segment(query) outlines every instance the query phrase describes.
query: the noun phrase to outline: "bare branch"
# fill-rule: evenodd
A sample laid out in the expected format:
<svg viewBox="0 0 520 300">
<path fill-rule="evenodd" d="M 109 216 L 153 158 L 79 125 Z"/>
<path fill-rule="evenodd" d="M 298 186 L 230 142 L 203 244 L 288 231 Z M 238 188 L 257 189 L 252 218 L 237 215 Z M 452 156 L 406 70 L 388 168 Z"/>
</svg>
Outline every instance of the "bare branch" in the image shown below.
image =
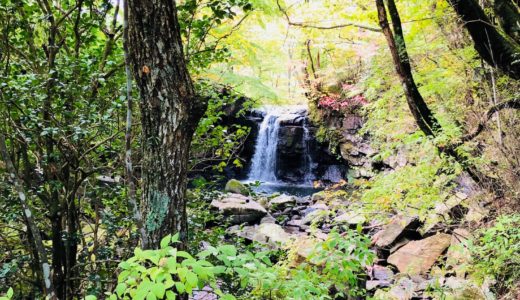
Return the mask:
<svg viewBox="0 0 520 300">
<path fill-rule="evenodd" d="M 288 25 L 293 26 L 305 28 L 310 28 L 324 30 L 328 30 L 344 28 L 349 27 L 354 27 L 370 31 L 377 32 L 382 32 L 382 30 L 376 27 L 374 27 L 366 25 L 354 23 L 346 23 L 328 26 L 314 25 L 301 22 L 292 22 L 287 12 L 281 5 L 279 1 L 280 0 L 277 0 L 277 4 L 279 9 L 283 14 L 285 18 L 287 21 Z"/>
</svg>

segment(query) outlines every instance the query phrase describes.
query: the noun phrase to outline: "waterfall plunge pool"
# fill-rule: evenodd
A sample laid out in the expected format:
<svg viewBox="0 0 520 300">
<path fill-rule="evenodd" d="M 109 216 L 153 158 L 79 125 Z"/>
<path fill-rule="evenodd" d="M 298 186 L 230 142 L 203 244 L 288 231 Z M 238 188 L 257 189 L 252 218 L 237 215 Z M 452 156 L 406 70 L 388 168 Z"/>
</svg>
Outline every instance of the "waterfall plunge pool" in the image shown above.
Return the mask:
<svg viewBox="0 0 520 300">
<path fill-rule="evenodd" d="M 295 184 L 279 182 L 263 182 L 258 186 L 253 186 L 252 188 L 255 193 L 267 194 L 271 194 L 276 193 L 294 195 L 300 197 L 310 196 L 315 193 L 323 190 L 323 188 L 315 188 L 310 185 L 306 184 Z M 242 181 L 242 183 L 249 184 L 254 183 L 254 181 L 250 181 Z"/>
</svg>

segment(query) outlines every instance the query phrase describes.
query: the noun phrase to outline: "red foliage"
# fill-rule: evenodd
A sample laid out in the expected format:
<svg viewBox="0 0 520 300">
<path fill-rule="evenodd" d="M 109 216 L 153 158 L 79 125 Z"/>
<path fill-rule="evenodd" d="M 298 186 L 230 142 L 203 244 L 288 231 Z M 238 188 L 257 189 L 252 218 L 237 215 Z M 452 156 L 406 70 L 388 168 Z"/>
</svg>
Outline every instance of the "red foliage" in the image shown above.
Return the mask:
<svg viewBox="0 0 520 300">
<path fill-rule="evenodd" d="M 362 94 L 358 94 L 352 97 L 342 97 L 339 95 L 332 94 L 334 95 L 327 95 L 323 96 L 319 99 L 318 104 L 320 108 L 332 110 L 336 111 L 345 110 L 349 110 L 363 106 L 369 103 L 367 100 Z M 355 86 L 350 84 L 345 83 L 341 87 L 344 93 L 354 90 Z"/>
</svg>

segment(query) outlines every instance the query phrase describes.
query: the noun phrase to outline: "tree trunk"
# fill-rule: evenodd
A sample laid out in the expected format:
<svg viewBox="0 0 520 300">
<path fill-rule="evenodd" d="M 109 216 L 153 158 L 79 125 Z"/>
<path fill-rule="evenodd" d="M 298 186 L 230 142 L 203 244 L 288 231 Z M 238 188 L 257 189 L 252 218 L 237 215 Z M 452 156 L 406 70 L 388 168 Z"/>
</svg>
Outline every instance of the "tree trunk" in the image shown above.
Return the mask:
<svg viewBox="0 0 520 300">
<path fill-rule="evenodd" d="M 194 131 L 206 107 L 205 102 L 196 96 L 193 84 L 188 73 L 184 57 L 175 1 L 167 0 L 128 0 L 128 43 L 129 57 L 140 94 L 140 103 L 142 123 L 142 145 L 143 153 L 142 172 L 143 184 L 142 201 L 143 221 L 148 237 L 149 247 L 157 248 L 162 236 L 179 232 L 181 241 L 185 242 L 187 238 L 186 200 L 185 199 L 187 162 L 189 157 L 189 148 Z"/>
<path fill-rule="evenodd" d="M 516 43 L 520 43 L 520 12 L 518 7 L 510 0 L 495 0 L 493 9 L 499 21 L 501 26 L 506 34 L 513 39 Z"/>
<path fill-rule="evenodd" d="M 25 193 L 20 179 L 12 162 L 8 153 L 4 135 L 0 133 L 0 156 L 6 165 L 10 177 L 14 184 L 22 208 L 25 221 L 28 228 L 28 233 L 34 240 L 34 244 L 37 254 L 37 259 L 39 263 L 39 272 L 41 275 L 43 294 L 50 299 L 57 299 L 51 279 L 51 269 L 48 260 L 47 255 L 40 232 L 33 217 L 33 211 L 27 202 Z"/>
<path fill-rule="evenodd" d="M 435 135 L 435 131 L 439 128 L 438 122 L 425 102 L 416 85 L 413 76 L 409 57 L 407 51 L 399 15 L 397 9 L 393 0 L 388 0 L 388 9 L 391 17 L 394 32 L 391 31 L 387 17 L 386 9 L 383 0 L 376 0 L 376 4 L 378 12 L 379 23 L 387 41 L 394 63 L 395 68 L 403 87 L 409 108 L 418 126 L 426 135 L 431 136 Z"/>
<path fill-rule="evenodd" d="M 494 26 L 476 0 L 447 0 L 464 23 L 464 25 L 473 39 L 475 48 L 482 58 L 490 65 L 501 70 L 510 77 L 514 79 L 520 79 L 520 45 L 510 37 L 501 34 Z"/>
</svg>

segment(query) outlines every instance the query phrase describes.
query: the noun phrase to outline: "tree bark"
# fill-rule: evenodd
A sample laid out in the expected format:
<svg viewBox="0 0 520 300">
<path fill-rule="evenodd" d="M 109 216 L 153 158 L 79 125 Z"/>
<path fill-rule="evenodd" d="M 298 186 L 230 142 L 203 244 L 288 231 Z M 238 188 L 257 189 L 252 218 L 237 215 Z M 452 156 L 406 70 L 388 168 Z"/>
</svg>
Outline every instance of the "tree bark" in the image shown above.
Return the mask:
<svg viewBox="0 0 520 300">
<path fill-rule="evenodd" d="M 493 9 L 499 21 L 501 26 L 506 34 L 513 39 L 516 43 L 520 43 L 520 13 L 519 9 L 516 5 L 512 0 L 495 0 Z"/>
<path fill-rule="evenodd" d="M 513 79 L 520 79 L 520 44 L 516 43 L 511 37 L 501 34 L 494 26 L 476 0 L 447 0 L 461 19 L 473 40 L 475 48 L 481 57 L 489 64 L 494 67 L 499 69 Z"/>
<path fill-rule="evenodd" d="M 428 136 L 435 136 L 435 131 L 439 128 L 438 122 L 425 102 L 416 85 L 413 76 L 410 61 L 406 47 L 400 18 L 394 0 L 387 0 L 389 12 L 392 20 L 392 24 L 394 32 L 391 31 L 387 17 L 386 9 L 383 0 L 376 0 L 376 4 L 378 13 L 379 23 L 387 41 L 394 63 L 395 68 L 403 87 L 409 108 L 419 128 Z"/>
<path fill-rule="evenodd" d="M 141 245 L 142 248 L 148 248 L 148 238 L 143 223 L 142 217 L 136 198 L 136 185 L 134 177 L 132 158 L 132 117 L 134 108 L 132 93 L 132 76 L 130 68 L 130 64 L 128 54 L 128 7 L 127 0 L 124 0 L 124 28 L 123 39 L 125 63 L 126 85 L 127 108 L 125 138 L 125 170 L 126 182 L 128 190 L 128 199 L 130 208 L 133 214 L 133 218 L 136 223 L 139 232 Z"/>
<path fill-rule="evenodd" d="M 140 94 L 140 102 L 142 125 L 143 173 L 142 206 L 144 226 L 148 236 L 149 247 L 157 248 L 162 236 L 172 233 L 179 233 L 181 241 L 185 242 L 187 238 L 187 225 L 185 196 L 187 163 L 189 158 L 189 148 L 194 131 L 206 108 L 206 102 L 196 96 L 193 84 L 188 73 L 184 57 L 175 1 L 167 0 L 128 0 L 128 40 L 129 58 Z"/>
</svg>

